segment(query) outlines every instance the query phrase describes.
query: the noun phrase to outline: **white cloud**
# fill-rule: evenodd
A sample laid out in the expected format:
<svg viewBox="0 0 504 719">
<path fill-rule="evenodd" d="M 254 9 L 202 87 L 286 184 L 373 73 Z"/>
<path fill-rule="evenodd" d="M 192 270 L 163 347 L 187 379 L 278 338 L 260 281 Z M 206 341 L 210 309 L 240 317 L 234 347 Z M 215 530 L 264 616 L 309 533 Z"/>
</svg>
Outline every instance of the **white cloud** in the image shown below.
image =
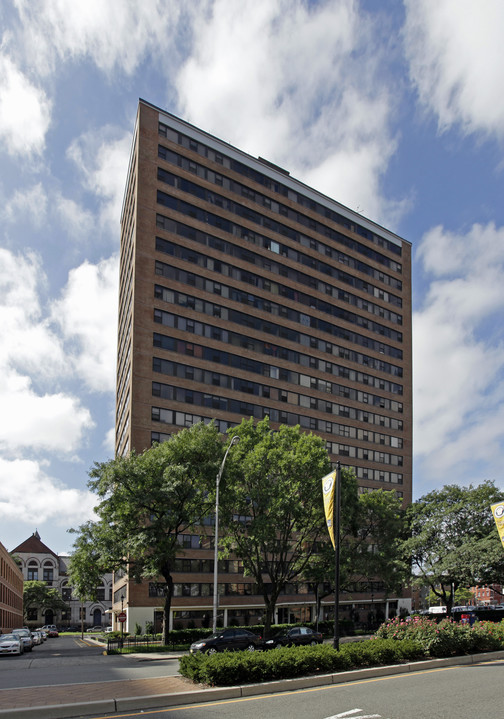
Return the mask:
<svg viewBox="0 0 504 719">
<path fill-rule="evenodd" d="M 0 367 L 4 373 L 9 367 L 14 367 L 21 371 L 32 372 L 40 378 L 59 374 L 64 371 L 64 357 L 60 343 L 43 317 L 40 301 L 40 293 L 46 290 L 46 279 L 39 259 L 34 253 L 16 254 L 0 248 L 0 325 L 2 329 L 2 341 L 0 345 Z"/>
<path fill-rule="evenodd" d="M 96 497 L 89 492 L 70 488 L 46 474 L 42 467 L 36 462 L 25 460 L 8 461 L 0 457 L 0 484 L 2 488 L 2 500 L 0 500 L 0 519 L 11 522 L 13 517 L 17 517 L 19 523 L 38 526 L 48 521 L 62 527 L 75 526 L 93 518 L 93 509 L 96 504 Z"/>
<path fill-rule="evenodd" d="M 86 262 L 70 272 L 68 282 L 62 293 L 62 298 L 53 304 L 52 313 L 53 321 L 58 324 L 63 332 L 75 370 L 92 391 L 106 392 L 115 390 L 118 278 L 118 258 L 114 256 L 95 265 Z"/>
<path fill-rule="evenodd" d="M 22 73 L 9 56 L 4 53 L 0 44 L 0 141 L 5 147 L 8 154 L 15 156 L 20 155 L 31 156 L 32 154 L 41 155 L 45 147 L 45 137 L 50 124 L 51 114 L 51 104 L 42 90 L 31 83 L 27 76 Z"/>
<path fill-rule="evenodd" d="M 194 50 L 177 77 L 180 107 L 184 117 L 254 155 L 261 154 L 327 194 L 375 219 L 396 221 L 401 204 L 385 201 L 380 192 L 380 181 L 396 146 L 389 127 L 395 98 L 378 74 L 377 68 L 387 64 L 387 58 L 375 42 L 375 30 L 369 15 L 359 14 L 358 5 L 352 0 L 314 5 L 296 0 L 247 0 L 238 4 L 232 0 L 216 0 L 208 13 L 201 13 L 194 21 Z"/>
<path fill-rule="evenodd" d="M 28 217 L 36 228 L 42 227 L 46 219 L 48 199 L 43 185 L 40 182 L 30 187 L 27 187 L 23 190 L 16 190 L 10 199 L 6 200 L 2 210 L 0 208 L 0 215 L 5 221 L 14 224 Z"/>
<path fill-rule="evenodd" d="M 437 115 L 441 131 L 456 124 L 466 133 L 481 132 L 495 135 L 501 139 L 504 135 L 504 107 L 501 98 L 504 81 L 504 64 L 502 60 L 502 28 L 504 24 L 504 4 L 499 0 L 487 0 L 481 5 L 470 0 L 405 0 L 406 10 L 405 37 L 405 51 L 410 63 L 411 78 L 418 91 L 421 102 Z"/>
<path fill-rule="evenodd" d="M 113 426 L 106 432 L 103 444 L 103 450 L 110 456 L 114 456 L 115 446 L 115 427 Z"/>
<path fill-rule="evenodd" d="M 88 0 L 84 2 L 69 2 L 65 0 L 44 0 L 34 3 L 29 0 L 17 0 L 16 5 L 19 12 L 25 56 L 34 71 L 47 75 L 55 71 L 58 63 L 66 63 L 90 58 L 98 68 L 111 76 L 114 71 L 121 70 L 128 74 L 132 74 L 148 53 L 157 58 L 168 56 L 167 47 L 174 47 L 177 34 L 184 32 L 179 24 L 185 12 L 184 4 L 177 1 L 163 0 L 123 0 L 119 3 L 114 0 Z"/>
<path fill-rule="evenodd" d="M 98 131 L 89 132 L 75 140 L 68 149 L 67 155 L 74 163 L 78 170 L 82 174 L 86 188 L 95 194 L 101 202 L 100 224 L 105 224 L 114 235 L 119 238 L 119 224 L 126 177 L 131 147 L 131 134 L 111 127 L 105 127 Z"/>
<path fill-rule="evenodd" d="M 90 237 L 96 232 L 95 225 L 95 219 L 92 213 L 73 200 L 62 195 L 58 194 L 54 202 L 54 207 L 58 215 L 67 236 L 69 240 L 78 243 L 85 239 L 88 243 Z"/>
<path fill-rule="evenodd" d="M 446 472 L 464 461 L 479 459 L 488 468 L 504 446 L 504 338 L 501 319 L 504 308 L 504 230 L 491 224 L 486 226 L 474 225 L 465 236 L 447 232 L 441 227 L 436 227 L 425 236 L 417 254 L 427 272 L 434 276 L 422 308 L 414 314 L 414 373 L 415 453 L 424 463 L 433 477 L 446 478 Z"/>
<path fill-rule="evenodd" d="M 36 452 L 53 451 L 66 454 L 75 452 L 82 442 L 84 434 L 93 424 L 89 411 L 82 407 L 79 400 L 57 388 L 70 369 L 64 354 L 60 338 L 51 330 L 48 320 L 44 317 L 39 295 L 44 286 L 45 278 L 38 258 L 34 254 L 17 255 L 0 248 L 0 325 L 2 329 L 2 341 L 0 348 L 0 449 L 10 454 L 24 447 Z"/>
<path fill-rule="evenodd" d="M 46 451 L 61 453 L 73 453 L 81 446 L 84 431 L 91 429 L 94 425 L 88 410 L 82 407 L 79 400 L 63 393 L 38 395 L 31 388 L 31 382 L 17 373 L 12 372 L 4 375 L 0 381 L 0 394 L 2 402 L 2 412 L 0 416 L 0 448 L 9 454 L 22 448 L 37 452 Z"/>
</svg>

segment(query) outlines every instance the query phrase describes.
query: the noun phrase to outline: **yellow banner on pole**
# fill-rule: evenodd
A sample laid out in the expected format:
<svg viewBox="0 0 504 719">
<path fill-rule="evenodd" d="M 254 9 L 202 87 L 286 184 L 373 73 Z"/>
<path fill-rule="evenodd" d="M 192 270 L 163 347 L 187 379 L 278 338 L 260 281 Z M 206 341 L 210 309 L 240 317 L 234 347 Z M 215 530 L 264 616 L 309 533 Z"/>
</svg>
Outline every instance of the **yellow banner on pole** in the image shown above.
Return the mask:
<svg viewBox="0 0 504 719">
<path fill-rule="evenodd" d="M 334 498 L 337 470 L 334 471 L 322 478 L 322 484 L 324 507 L 326 522 L 333 547 L 335 547 L 334 528 L 333 524 L 334 508 Z"/>
<path fill-rule="evenodd" d="M 491 505 L 491 510 L 494 518 L 501 541 L 504 547 L 504 503 L 503 502 Z"/>
</svg>

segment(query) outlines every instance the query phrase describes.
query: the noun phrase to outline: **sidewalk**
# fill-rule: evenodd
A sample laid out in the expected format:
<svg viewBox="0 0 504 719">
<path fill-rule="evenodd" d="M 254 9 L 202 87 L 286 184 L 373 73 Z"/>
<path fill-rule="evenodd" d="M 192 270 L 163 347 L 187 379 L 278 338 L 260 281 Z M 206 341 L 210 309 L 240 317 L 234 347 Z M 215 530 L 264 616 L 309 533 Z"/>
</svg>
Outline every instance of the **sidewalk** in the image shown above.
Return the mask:
<svg viewBox="0 0 504 719">
<path fill-rule="evenodd" d="M 491 653 L 422 661 L 408 664 L 377 667 L 324 675 L 317 675 L 295 679 L 231 687 L 213 688 L 197 685 L 182 677 L 172 677 L 51 686 L 0 691 L 0 719 L 66 719 L 118 712 L 166 707 L 265 694 L 293 691 L 298 689 L 342 683 L 451 666 L 473 664 L 488 661 L 504 660 L 504 650 Z M 144 659 L 146 655 L 135 655 Z M 156 660 L 151 654 L 150 660 Z"/>
</svg>

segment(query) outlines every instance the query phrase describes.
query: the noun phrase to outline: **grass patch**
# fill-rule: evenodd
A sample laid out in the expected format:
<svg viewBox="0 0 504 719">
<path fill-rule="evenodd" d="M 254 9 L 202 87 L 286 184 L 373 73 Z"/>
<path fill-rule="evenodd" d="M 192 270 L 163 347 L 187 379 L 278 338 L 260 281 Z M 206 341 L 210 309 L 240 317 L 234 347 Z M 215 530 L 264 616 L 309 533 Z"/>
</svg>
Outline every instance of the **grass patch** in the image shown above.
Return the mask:
<svg viewBox="0 0 504 719">
<path fill-rule="evenodd" d="M 189 651 L 189 645 L 171 645 L 137 645 L 125 646 L 122 648 L 113 648 L 108 651 L 108 654 L 126 654 L 139 653 L 144 654 L 161 653 L 165 653 L 177 651 Z"/>
</svg>

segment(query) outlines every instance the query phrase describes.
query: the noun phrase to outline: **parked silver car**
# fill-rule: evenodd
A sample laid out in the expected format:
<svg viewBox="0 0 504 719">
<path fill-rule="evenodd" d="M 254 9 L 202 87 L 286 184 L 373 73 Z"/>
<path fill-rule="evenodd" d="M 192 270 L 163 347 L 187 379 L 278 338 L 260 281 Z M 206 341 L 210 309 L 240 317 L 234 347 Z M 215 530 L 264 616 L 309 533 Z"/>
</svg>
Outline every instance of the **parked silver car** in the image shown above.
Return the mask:
<svg viewBox="0 0 504 719">
<path fill-rule="evenodd" d="M 12 633 L 20 638 L 24 646 L 24 651 L 32 651 L 33 645 L 33 641 L 30 630 L 23 628 L 18 629 L 13 629 Z"/>
<path fill-rule="evenodd" d="M 32 631 L 31 633 L 34 645 L 39 645 L 43 643 L 43 640 L 41 632 L 37 631 Z"/>
<path fill-rule="evenodd" d="M 0 637 L 0 654 L 16 654 L 21 655 L 24 651 L 24 646 L 21 637 L 15 634 L 2 634 Z"/>
</svg>

